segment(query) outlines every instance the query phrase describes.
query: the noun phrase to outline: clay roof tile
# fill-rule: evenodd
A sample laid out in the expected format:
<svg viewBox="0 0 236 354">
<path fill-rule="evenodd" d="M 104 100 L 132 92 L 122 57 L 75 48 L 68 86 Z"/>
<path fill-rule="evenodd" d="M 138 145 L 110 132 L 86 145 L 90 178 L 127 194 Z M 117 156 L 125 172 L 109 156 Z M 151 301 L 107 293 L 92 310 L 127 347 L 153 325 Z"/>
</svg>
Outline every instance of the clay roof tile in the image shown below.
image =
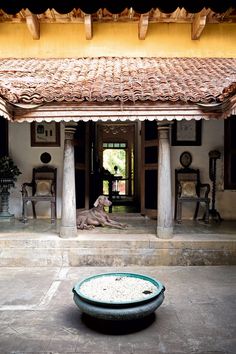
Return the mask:
<svg viewBox="0 0 236 354">
<path fill-rule="evenodd" d="M 203 103 L 216 102 L 221 102 L 236 93 L 236 58 L 148 58 L 102 57 L 100 58 L 53 59 L 0 59 L 0 96 L 11 103 L 41 103 L 57 101 L 77 102 L 84 101 L 96 101 L 100 102 L 109 101 L 170 101 L 199 102 Z"/>
</svg>

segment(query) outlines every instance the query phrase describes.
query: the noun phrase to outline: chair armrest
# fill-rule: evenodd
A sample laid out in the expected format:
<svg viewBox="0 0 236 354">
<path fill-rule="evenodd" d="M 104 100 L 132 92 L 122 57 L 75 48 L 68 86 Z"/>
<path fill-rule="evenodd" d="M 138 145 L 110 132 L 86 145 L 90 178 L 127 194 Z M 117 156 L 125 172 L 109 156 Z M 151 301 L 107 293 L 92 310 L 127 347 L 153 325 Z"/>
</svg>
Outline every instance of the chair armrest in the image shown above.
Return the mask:
<svg viewBox="0 0 236 354">
<path fill-rule="evenodd" d="M 52 183 L 51 188 L 51 193 L 54 198 L 56 194 L 55 191 L 56 193 L 55 189 L 56 185 L 55 187 L 55 183 Z"/>
<path fill-rule="evenodd" d="M 200 189 L 205 188 L 206 188 L 205 194 L 205 198 L 208 198 L 208 195 L 210 191 L 210 185 L 207 183 L 204 184 L 200 183 L 199 184 Z"/>
<path fill-rule="evenodd" d="M 23 197 L 28 197 L 28 192 L 26 187 L 31 187 L 31 188 L 33 187 L 33 183 L 32 182 L 30 183 L 27 182 L 22 184 L 22 188 L 21 192 Z"/>
<path fill-rule="evenodd" d="M 182 192 L 182 188 L 181 183 L 177 182 L 177 196 L 178 198 L 181 197 Z"/>
</svg>

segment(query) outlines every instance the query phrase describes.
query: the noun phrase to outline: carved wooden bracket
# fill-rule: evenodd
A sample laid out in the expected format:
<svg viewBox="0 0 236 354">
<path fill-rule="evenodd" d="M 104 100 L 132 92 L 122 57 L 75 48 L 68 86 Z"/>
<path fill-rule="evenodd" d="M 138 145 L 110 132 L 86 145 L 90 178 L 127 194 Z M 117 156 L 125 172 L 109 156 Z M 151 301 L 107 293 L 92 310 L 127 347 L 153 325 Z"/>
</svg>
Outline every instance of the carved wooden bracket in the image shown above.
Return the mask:
<svg viewBox="0 0 236 354">
<path fill-rule="evenodd" d="M 28 14 L 26 17 L 26 23 L 29 30 L 31 34 L 33 39 L 35 40 L 39 40 L 40 38 L 40 24 L 38 19 L 36 15 L 32 14 Z"/>
<path fill-rule="evenodd" d="M 92 20 L 92 16 L 89 14 L 85 14 L 84 19 L 85 31 L 85 35 L 87 40 L 91 40 L 93 36 L 93 31 Z"/>
<path fill-rule="evenodd" d="M 138 26 L 138 36 L 140 40 L 144 40 L 146 37 L 147 32 L 148 28 L 149 20 L 149 13 L 147 14 L 141 14 Z"/>
<path fill-rule="evenodd" d="M 206 23 L 207 16 L 205 10 L 202 11 L 194 15 L 194 17 L 191 28 L 191 36 L 192 40 L 196 40 L 199 39 L 205 27 Z"/>
</svg>

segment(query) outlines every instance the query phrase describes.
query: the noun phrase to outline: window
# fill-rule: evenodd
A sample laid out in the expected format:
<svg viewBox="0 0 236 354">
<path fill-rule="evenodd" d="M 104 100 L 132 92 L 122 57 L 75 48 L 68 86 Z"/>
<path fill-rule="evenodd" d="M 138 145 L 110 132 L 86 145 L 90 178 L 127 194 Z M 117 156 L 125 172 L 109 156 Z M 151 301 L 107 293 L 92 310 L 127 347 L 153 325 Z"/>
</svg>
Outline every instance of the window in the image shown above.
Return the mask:
<svg viewBox="0 0 236 354">
<path fill-rule="evenodd" d="M 126 149 L 127 147 L 127 143 L 117 143 L 112 142 L 110 143 L 103 143 L 103 148 L 118 149 Z"/>
<path fill-rule="evenodd" d="M 227 119 L 225 122 L 225 134 L 224 165 L 224 188 L 227 189 L 236 189 L 236 116 L 232 116 L 232 117 Z"/>
</svg>

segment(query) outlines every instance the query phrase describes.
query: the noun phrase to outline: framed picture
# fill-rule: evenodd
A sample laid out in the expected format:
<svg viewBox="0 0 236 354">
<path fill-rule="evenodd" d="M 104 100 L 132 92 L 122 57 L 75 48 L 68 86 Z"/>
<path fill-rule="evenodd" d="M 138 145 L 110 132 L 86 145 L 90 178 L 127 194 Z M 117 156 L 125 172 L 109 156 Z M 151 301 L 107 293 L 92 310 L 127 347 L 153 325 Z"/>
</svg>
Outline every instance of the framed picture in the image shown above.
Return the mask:
<svg viewBox="0 0 236 354">
<path fill-rule="evenodd" d="M 31 123 L 31 146 L 34 147 L 38 147 L 49 146 L 53 147 L 60 146 L 60 123 L 52 122 L 35 122 Z"/>
<path fill-rule="evenodd" d="M 182 121 L 174 121 L 174 123 L 172 127 L 172 145 L 175 146 L 200 146 L 201 144 L 201 139 L 202 121 L 190 120 L 191 121 L 184 120 L 180 120 Z"/>
</svg>

